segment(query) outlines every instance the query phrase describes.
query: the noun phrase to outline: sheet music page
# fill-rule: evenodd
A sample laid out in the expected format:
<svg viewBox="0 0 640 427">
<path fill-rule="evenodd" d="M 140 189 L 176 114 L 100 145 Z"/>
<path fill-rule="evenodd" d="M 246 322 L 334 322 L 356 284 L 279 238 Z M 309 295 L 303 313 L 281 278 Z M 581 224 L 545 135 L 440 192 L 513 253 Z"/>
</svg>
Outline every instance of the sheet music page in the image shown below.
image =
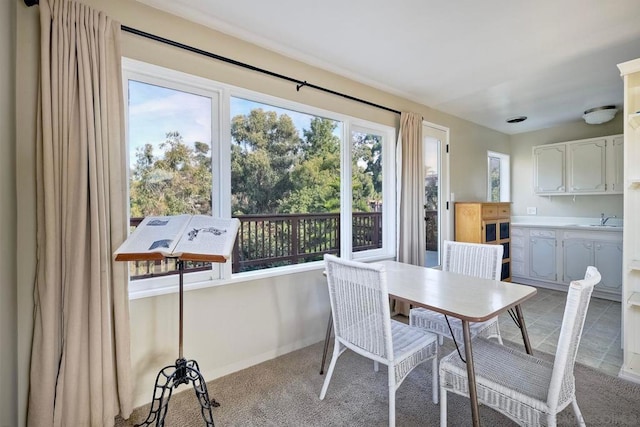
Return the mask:
<svg viewBox="0 0 640 427">
<path fill-rule="evenodd" d="M 209 255 L 219 260 L 226 260 L 230 258 L 239 226 L 239 220 L 235 218 L 225 219 L 202 215 L 194 215 L 184 231 L 181 239 L 175 247 L 173 254 L 185 259 L 197 259 L 197 255 L 202 255 L 204 261 Z"/>
<path fill-rule="evenodd" d="M 146 217 L 114 254 L 117 260 L 161 259 L 172 255 L 192 215 L 185 214 L 176 216 L 152 216 Z"/>
</svg>

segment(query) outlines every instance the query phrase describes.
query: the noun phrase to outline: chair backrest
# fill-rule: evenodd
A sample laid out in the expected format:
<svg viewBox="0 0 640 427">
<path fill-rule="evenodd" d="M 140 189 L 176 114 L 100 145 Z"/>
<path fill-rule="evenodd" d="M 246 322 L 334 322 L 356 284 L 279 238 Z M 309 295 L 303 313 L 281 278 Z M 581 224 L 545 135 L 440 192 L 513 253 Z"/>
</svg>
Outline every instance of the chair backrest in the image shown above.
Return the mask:
<svg viewBox="0 0 640 427">
<path fill-rule="evenodd" d="M 560 335 L 558 342 L 547 401 L 549 407 L 555 409 L 560 402 L 567 402 L 575 392 L 575 384 L 573 370 L 583 328 L 593 288 L 601 281 L 601 275 L 595 267 L 589 266 L 586 271 L 585 278 L 581 280 L 571 282 L 567 296 Z"/>
<path fill-rule="evenodd" d="M 393 351 L 391 333 L 390 313 L 386 277 L 384 266 L 340 259 L 334 255 L 326 254 L 324 256 L 330 300 L 336 338 L 349 348 L 361 352 L 361 350 L 387 360 L 393 360 Z"/>
<path fill-rule="evenodd" d="M 498 244 L 481 244 L 451 241 L 445 240 L 443 246 L 443 270 L 475 277 L 498 280 L 501 278 L 502 258 L 504 249 L 502 245 Z"/>
</svg>

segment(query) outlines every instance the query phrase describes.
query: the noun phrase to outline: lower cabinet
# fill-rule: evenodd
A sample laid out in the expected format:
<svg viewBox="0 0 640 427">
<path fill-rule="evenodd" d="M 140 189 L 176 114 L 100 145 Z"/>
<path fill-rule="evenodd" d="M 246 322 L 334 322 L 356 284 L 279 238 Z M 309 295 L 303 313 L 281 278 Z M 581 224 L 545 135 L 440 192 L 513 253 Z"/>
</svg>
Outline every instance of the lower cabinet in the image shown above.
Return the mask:
<svg viewBox="0 0 640 427">
<path fill-rule="evenodd" d="M 596 267 L 601 274 L 602 278 L 596 289 L 601 292 L 606 292 L 620 295 L 622 282 L 622 241 L 605 241 L 576 238 L 563 239 L 563 247 L 564 253 L 563 262 L 564 274 L 563 281 L 568 284 L 570 281 L 582 279 L 587 266 L 592 265 Z"/>
<path fill-rule="evenodd" d="M 512 274 L 514 282 L 536 285 L 565 291 L 570 281 L 583 279 L 587 266 L 593 265 L 600 271 L 602 279 L 593 292 L 595 296 L 616 300 L 621 299 L 622 271 L 622 233 L 618 232 L 582 230 L 555 228 L 535 228 L 512 225 Z"/>
<path fill-rule="evenodd" d="M 555 230 L 531 230 L 529 240 L 529 267 L 528 271 L 530 277 L 537 279 L 552 281 L 556 281 L 558 276 L 557 269 L 557 256 L 556 251 L 557 243 Z"/>
</svg>

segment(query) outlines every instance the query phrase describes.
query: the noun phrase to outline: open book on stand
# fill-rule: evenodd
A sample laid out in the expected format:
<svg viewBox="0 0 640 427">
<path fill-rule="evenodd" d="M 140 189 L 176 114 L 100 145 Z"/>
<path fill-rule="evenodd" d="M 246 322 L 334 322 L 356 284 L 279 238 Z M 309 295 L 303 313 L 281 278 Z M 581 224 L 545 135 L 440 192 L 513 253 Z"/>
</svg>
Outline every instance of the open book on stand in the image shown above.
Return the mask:
<svg viewBox="0 0 640 427">
<path fill-rule="evenodd" d="M 191 261 L 218 262 L 224 264 L 230 257 L 239 227 L 239 220 L 235 218 L 230 219 L 216 218 L 204 215 L 190 215 L 186 214 L 174 216 L 154 216 L 146 217 L 121 246 L 114 253 L 116 261 L 161 260 L 168 257 Z"/>
</svg>

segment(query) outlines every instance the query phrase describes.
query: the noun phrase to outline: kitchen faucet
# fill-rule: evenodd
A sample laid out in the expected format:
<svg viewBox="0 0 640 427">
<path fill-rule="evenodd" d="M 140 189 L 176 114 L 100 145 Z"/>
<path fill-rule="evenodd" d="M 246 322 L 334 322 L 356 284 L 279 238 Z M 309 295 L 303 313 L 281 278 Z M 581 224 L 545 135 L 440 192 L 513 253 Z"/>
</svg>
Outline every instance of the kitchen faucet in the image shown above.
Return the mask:
<svg viewBox="0 0 640 427">
<path fill-rule="evenodd" d="M 607 222 L 609 219 L 613 218 L 617 218 L 617 215 L 609 216 L 605 218 L 605 214 L 603 213 L 601 213 L 601 215 L 600 226 L 604 226 Z"/>
</svg>

